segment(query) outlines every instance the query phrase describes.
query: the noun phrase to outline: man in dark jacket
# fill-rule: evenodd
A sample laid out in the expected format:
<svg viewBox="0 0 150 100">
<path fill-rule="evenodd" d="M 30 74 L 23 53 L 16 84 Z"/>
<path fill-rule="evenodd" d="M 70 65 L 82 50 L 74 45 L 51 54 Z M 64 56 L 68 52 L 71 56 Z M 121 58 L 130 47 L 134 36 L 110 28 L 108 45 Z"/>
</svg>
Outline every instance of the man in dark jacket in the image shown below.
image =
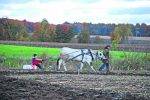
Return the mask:
<svg viewBox="0 0 150 100">
<path fill-rule="evenodd" d="M 102 63 L 103 63 L 99 69 L 99 71 L 103 70 L 106 66 L 106 72 L 109 72 L 109 60 L 110 56 L 109 55 L 110 45 L 108 45 L 104 47 L 104 49 L 103 53 L 105 57 L 105 59 L 102 59 Z"/>
</svg>

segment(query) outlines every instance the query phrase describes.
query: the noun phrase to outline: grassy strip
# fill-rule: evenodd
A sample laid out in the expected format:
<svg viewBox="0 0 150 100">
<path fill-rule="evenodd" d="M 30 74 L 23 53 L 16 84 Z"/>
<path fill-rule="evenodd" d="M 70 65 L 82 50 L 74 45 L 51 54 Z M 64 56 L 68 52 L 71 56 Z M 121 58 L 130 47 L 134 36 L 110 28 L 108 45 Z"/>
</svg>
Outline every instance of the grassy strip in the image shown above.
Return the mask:
<svg viewBox="0 0 150 100">
<path fill-rule="evenodd" d="M 9 58 L 21 58 L 19 57 L 23 58 L 27 58 L 28 59 L 32 57 L 32 55 L 36 53 L 36 54 L 40 55 L 44 53 L 48 55 L 55 56 L 56 56 L 60 54 L 60 49 L 56 48 L 47 48 L 43 47 L 45 48 L 41 47 L 35 47 L 21 46 L 10 45 L 6 45 L 0 44 L 0 55 L 2 55 Z"/>
<path fill-rule="evenodd" d="M 1 66 L 18 67 L 22 66 L 22 64 L 27 64 L 31 63 L 31 59 L 33 54 L 35 53 L 38 54 L 39 57 L 46 57 L 53 56 L 51 57 L 55 59 L 49 59 L 49 61 L 52 60 L 56 60 L 59 54 L 60 54 L 60 50 L 59 48 L 55 48 L 37 47 L 19 46 L 12 45 L 8 45 L 0 44 L 0 56 L 6 58 L 5 63 L 3 64 L 1 64 Z M 147 60 L 149 65 L 150 55 L 150 53 L 146 54 L 147 53 L 138 52 L 134 52 L 116 51 L 111 51 L 110 54 L 112 66 L 115 66 L 119 69 L 118 67 L 121 65 L 128 69 L 130 69 L 133 65 L 131 64 L 133 64 L 140 67 L 145 66 L 144 64 L 147 64 L 143 61 Z M 99 66 L 99 63 L 95 65 L 98 66 Z"/>
<path fill-rule="evenodd" d="M 39 55 L 43 54 L 44 53 L 52 56 L 56 56 L 60 54 L 60 49 L 56 48 L 52 48 L 40 47 L 35 47 L 23 46 L 7 45 L 0 44 L 0 55 L 2 55 L 6 57 L 21 58 L 19 57 L 26 58 L 31 58 L 34 53 L 38 54 Z M 140 56 L 145 55 L 145 53 L 139 52 L 132 52 L 116 51 L 111 51 L 110 53 L 112 58 L 118 59 L 122 59 L 126 57 L 124 56 L 130 56 L 134 54 L 134 55 L 138 55 Z"/>
</svg>

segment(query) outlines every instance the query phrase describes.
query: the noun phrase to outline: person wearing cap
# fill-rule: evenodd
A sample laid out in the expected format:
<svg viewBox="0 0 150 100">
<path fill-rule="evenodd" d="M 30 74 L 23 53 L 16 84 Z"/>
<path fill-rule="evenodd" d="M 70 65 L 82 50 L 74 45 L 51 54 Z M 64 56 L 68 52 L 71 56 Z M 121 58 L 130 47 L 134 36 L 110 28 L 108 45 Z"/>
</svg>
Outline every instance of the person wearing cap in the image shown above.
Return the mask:
<svg viewBox="0 0 150 100">
<path fill-rule="evenodd" d="M 43 60 L 42 59 L 38 59 L 37 56 L 37 54 L 33 54 L 32 62 L 32 66 L 36 67 L 34 66 L 36 66 L 40 69 L 42 69 L 42 66 L 41 65 Z M 34 68 L 33 67 L 33 69 L 34 69 Z"/>
<path fill-rule="evenodd" d="M 105 59 L 102 59 L 102 63 L 103 63 L 99 69 L 99 71 L 104 70 L 102 69 L 106 68 L 106 72 L 109 72 L 109 60 L 110 56 L 109 55 L 110 45 L 108 45 L 104 47 L 103 54 L 105 57 Z"/>
</svg>

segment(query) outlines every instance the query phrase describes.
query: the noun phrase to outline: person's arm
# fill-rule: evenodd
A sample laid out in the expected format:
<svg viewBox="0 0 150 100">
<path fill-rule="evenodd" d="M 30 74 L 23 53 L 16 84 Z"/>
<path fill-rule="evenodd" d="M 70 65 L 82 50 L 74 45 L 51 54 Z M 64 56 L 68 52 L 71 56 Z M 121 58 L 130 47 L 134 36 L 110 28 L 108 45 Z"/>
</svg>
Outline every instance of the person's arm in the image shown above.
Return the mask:
<svg viewBox="0 0 150 100">
<path fill-rule="evenodd" d="M 42 59 L 35 58 L 37 59 L 35 60 L 39 63 L 42 63 Z"/>
<path fill-rule="evenodd" d="M 38 58 L 35 60 L 42 61 L 42 59 L 38 59 Z"/>
</svg>

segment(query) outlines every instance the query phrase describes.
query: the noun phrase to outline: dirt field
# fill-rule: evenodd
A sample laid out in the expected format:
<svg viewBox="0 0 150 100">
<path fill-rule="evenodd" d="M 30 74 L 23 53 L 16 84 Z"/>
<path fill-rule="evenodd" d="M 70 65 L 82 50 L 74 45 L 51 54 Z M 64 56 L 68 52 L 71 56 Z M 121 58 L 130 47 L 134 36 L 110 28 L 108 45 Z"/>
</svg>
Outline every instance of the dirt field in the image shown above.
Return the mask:
<svg viewBox="0 0 150 100">
<path fill-rule="evenodd" d="M 12 73 L 14 74 L 4 75 L 1 74 L 0 79 L 0 100 L 52 100 L 150 100 L 150 76 L 142 76 L 136 75 L 138 76 L 132 75 L 134 76 L 128 75 L 104 75 L 84 74 L 77 75 L 75 74 L 45 74 L 18 74 Z"/>
</svg>

